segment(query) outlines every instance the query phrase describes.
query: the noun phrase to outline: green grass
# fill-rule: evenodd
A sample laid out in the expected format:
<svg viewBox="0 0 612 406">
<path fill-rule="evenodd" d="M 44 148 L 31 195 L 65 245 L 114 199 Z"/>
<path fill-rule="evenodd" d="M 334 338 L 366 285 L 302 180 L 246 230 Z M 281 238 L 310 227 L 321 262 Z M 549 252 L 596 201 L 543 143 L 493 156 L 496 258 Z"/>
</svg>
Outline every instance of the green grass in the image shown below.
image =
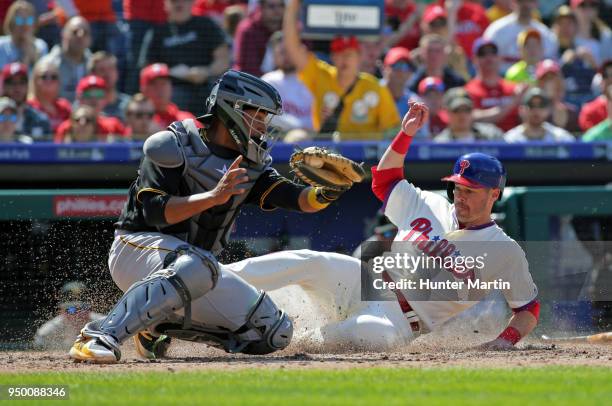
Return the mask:
<svg viewBox="0 0 612 406">
<path fill-rule="evenodd" d="M 176 405 L 277 405 L 290 406 L 303 404 L 328 405 L 369 405 L 444 404 L 448 405 L 479 404 L 497 406 L 504 404 L 551 404 L 556 406 L 566 404 L 609 404 L 612 400 L 612 368 L 594 367 L 540 367 L 534 368 L 486 369 L 443 368 L 412 369 L 408 368 L 381 368 L 334 370 L 288 370 L 280 369 L 202 370 L 190 372 L 134 372 L 118 373 L 98 372 L 76 373 L 36 373 L 0 374 L 0 384 L 37 385 L 69 385 L 70 401 L 21 402 L 17 404 L 67 405 L 72 404 L 87 405 L 100 404 L 116 406 L 124 404 L 131 406 L 160 404 L 165 406 Z"/>
</svg>

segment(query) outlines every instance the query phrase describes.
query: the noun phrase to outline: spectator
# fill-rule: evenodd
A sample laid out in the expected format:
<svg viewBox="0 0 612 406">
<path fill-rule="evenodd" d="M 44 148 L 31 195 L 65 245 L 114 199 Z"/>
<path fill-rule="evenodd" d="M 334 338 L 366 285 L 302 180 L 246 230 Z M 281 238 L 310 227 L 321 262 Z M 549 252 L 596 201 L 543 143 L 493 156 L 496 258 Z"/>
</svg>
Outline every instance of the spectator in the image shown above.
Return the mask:
<svg viewBox="0 0 612 406">
<path fill-rule="evenodd" d="M 494 0 L 492 5 L 487 9 L 486 14 L 490 22 L 491 23 L 500 19 L 512 13 L 513 0 Z M 539 11 L 536 9 L 534 9 L 533 14 L 533 18 L 537 20 L 541 19 Z M 551 2 L 551 0 L 546 0 Z"/>
<path fill-rule="evenodd" d="M 466 82 L 460 75 L 448 66 L 447 43 L 443 37 L 435 34 L 429 34 L 422 37 L 420 41 L 420 46 L 418 52 L 422 60 L 422 66 L 418 68 L 413 77 L 409 86 L 412 91 L 416 92 L 421 81 L 427 77 L 440 77 L 442 80 L 446 89 L 463 86 Z"/>
<path fill-rule="evenodd" d="M 240 0 L 195 0 L 191 10 L 194 16 L 205 16 L 214 20 L 217 24 L 221 25 L 223 22 L 225 10 L 230 7 L 237 6 L 244 10 L 246 10 L 245 2 Z M 244 3 L 242 4 L 236 4 L 238 3 Z"/>
<path fill-rule="evenodd" d="M 491 123 L 506 131 L 519 124 L 519 120 L 517 107 L 526 88 L 521 85 L 517 86 L 503 79 L 499 74 L 500 59 L 498 53 L 498 46 L 493 42 L 481 38 L 475 42 L 473 54 L 477 73 L 476 77 L 464 86 L 473 101 L 475 108 L 473 114 L 476 121 Z"/>
<path fill-rule="evenodd" d="M 360 41 L 360 51 L 361 61 L 359 70 L 379 78 L 382 77 L 381 66 L 381 56 L 384 52 L 384 47 L 382 39 L 378 38 L 376 39 L 365 39 Z"/>
<path fill-rule="evenodd" d="M 486 30 L 483 35 L 484 38 L 495 42 L 500 52 L 502 59 L 502 70 L 505 71 L 513 64 L 520 60 L 520 55 L 516 39 L 521 32 L 529 28 L 533 28 L 539 31 L 541 35 L 544 48 L 544 57 L 553 59 L 557 56 L 558 44 L 554 35 L 547 26 L 533 18 L 533 13 L 537 8 L 538 0 L 513 0 L 513 12 L 491 24 Z"/>
<path fill-rule="evenodd" d="M 33 141 L 31 137 L 24 135 L 18 135 L 16 131 L 17 119 L 17 106 L 13 99 L 6 97 L 0 97 L 0 143 L 9 143 L 16 142 L 29 144 Z"/>
<path fill-rule="evenodd" d="M 73 281 L 65 284 L 62 288 L 60 300 L 58 307 L 57 316 L 43 324 L 36 332 L 34 340 L 34 344 L 38 349 L 55 350 L 63 350 L 71 345 L 85 323 L 102 318 L 104 315 L 90 311 L 90 305 L 85 299 L 86 286 L 81 282 Z"/>
<path fill-rule="evenodd" d="M 93 108 L 97 115 L 101 115 L 107 103 L 107 84 L 101 77 L 93 75 L 89 75 L 80 80 L 77 89 L 77 96 L 76 105 L 87 105 Z"/>
<path fill-rule="evenodd" d="M 607 141 L 612 141 L 612 86 L 608 86 L 608 87 L 604 93 L 607 103 L 607 117 L 606 119 L 587 131 L 583 136 L 582 140 L 586 142 Z"/>
<path fill-rule="evenodd" d="M 69 120 L 61 124 L 54 139 L 54 143 L 93 142 L 98 141 L 99 129 L 97 126 L 97 117 L 95 111 L 92 107 L 83 105 L 74 109 Z"/>
<path fill-rule="evenodd" d="M 598 63 L 594 62 L 594 52 L 599 53 L 599 44 L 596 40 L 580 37 L 578 30 L 579 29 L 577 16 L 573 9 L 565 5 L 558 9 L 554 19 L 552 29 L 558 40 L 559 44 L 559 55 L 563 56 L 567 50 L 573 50 L 577 53 L 579 49 L 590 58 L 588 62 L 598 67 Z"/>
<path fill-rule="evenodd" d="M 156 26 L 166 23 L 167 17 L 164 7 L 164 0 L 123 0 L 123 16 L 127 26 L 126 65 L 124 91 L 129 94 L 135 93 L 138 89 L 138 84 L 139 72 L 142 67 L 140 60 L 140 56 L 145 36 L 145 34 Z"/>
<path fill-rule="evenodd" d="M 578 124 L 578 111 L 573 105 L 564 102 L 565 94 L 565 85 L 559 64 L 552 60 L 546 59 L 537 65 L 536 70 L 537 86 L 541 88 L 549 99 L 551 99 L 551 115 L 547 121 L 558 127 L 564 128 L 572 133 L 576 133 L 580 131 Z"/>
<path fill-rule="evenodd" d="M 236 31 L 239 24 L 245 17 L 245 11 L 243 6 L 237 5 L 227 7 L 224 11 L 223 28 L 227 35 L 231 38 L 233 43 L 235 36 Z"/>
<path fill-rule="evenodd" d="M 92 40 L 90 46 L 93 51 L 99 51 L 104 50 L 115 55 L 119 55 L 123 59 L 125 54 L 124 39 L 117 25 L 117 19 L 113 7 L 113 0 L 58 0 L 56 2 L 64 16 L 70 18 L 79 15 L 88 21 L 90 27 Z"/>
<path fill-rule="evenodd" d="M 153 119 L 159 127 L 165 128 L 175 121 L 187 119 L 196 119 L 192 113 L 180 110 L 175 104 L 171 103 L 172 93 L 173 89 L 168 66 L 164 64 L 153 64 L 146 67 L 141 71 L 140 78 L 140 89 L 143 94 L 152 101 L 155 108 L 155 115 Z M 201 110 L 203 106 L 204 100 L 202 100 Z"/>
<path fill-rule="evenodd" d="M 125 55 L 124 38 L 117 24 L 117 18 L 113 9 L 113 0 L 98 0 L 94 1 L 88 0 L 72 0 L 82 16 L 90 23 L 92 36 L 92 45 L 91 47 L 93 51 L 105 51 L 119 57 L 123 60 Z"/>
<path fill-rule="evenodd" d="M 505 78 L 510 81 L 520 83 L 535 84 L 535 74 L 536 64 L 542 60 L 543 56 L 543 47 L 541 34 L 536 30 L 530 28 L 520 33 L 517 40 L 521 55 L 521 60 L 510 67 L 506 73 Z"/>
<path fill-rule="evenodd" d="M 388 47 L 402 47 L 408 49 L 414 49 L 418 47 L 419 41 L 421 34 L 418 22 L 423 14 L 424 4 L 413 0 L 385 0 L 385 34 L 386 32 L 385 45 Z"/>
<path fill-rule="evenodd" d="M 452 38 L 463 48 L 465 54 L 471 57 L 472 48 L 474 42 L 477 38 L 481 37 L 489 25 L 489 20 L 486 14 L 485 8 L 477 2 L 468 0 L 451 0 L 450 2 L 440 1 L 441 4 L 446 4 L 449 20 L 449 30 L 452 34 Z"/>
<path fill-rule="evenodd" d="M 221 28 L 208 17 L 202 17 L 192 16 L 191 11 L 193 0 L 165 0 L 164 4 L 168 17 L 168 23 L 154 28 L 153 34 L 146 43 L 147 54 L 146 59 L 148 63 L 165 63 L 170 69 L 170 75 L 173 79 L 173 100 L 180 108 L 190 111 L 200 111 L 217 77 L 228 69 L 230 56 L 226 38 Z"/>
<path fill-rule="evenodd" d="M 14 101 L 17 107 L 17 115 L 16 130 L 17 134 L 28 135 L 32 137 L 34 141 L 44 141 L 50 138 L 51 130 L 50 124 L 46 115 L 34 109 L 27 104 L 28 82 L 28 73 L 27 66 L 21 63 L 16 62 L 5 65 L 2 70 L 3 90 L 3 95 L 8 97 Z"/>
<path fill-rule="evenodd" d="M 46 42 L 47 47 L 51 47 L 57 44 L 60 38 L 61 29 L 60 24 L 66 23 L 61 17 L 59 11 L 55 6 L 55 3 L 48 0 L 26 0 L 34 6 L 36 17 L 36 36 Z"/>
<path fill-rule="evenodd" d="M 103 111 L 104 115 L 117 118 L 125 123 L 125 110 L 130 99 L 128 95 L 117 91 L 117 83 L 119 75 L 117 64 L 117 58 L 113 55 L 105 51 L 98 51 L 92 55 L 88 63 L 88 74 L 103 78 L 107 86 L 106 93 L 107 95 L 106 106 Z"/>
<path fill-rule="evenodd" d="M 258 9 L 252 14 L 248 16 L 239 23 L 236 32 L 234 46 L 233 50 L 234 54 L 234 64 L 233 68 L 242 71 L 258 76 L 262 75 L 261 65 L 264 59 L 266 52 L 267 43 L 272 33 L 281 29 L 284 9 L 285 5 L 283 0 L 260 0 Z"/>
<path fill-rule="evenodd" d="M 500 19 L 512 13 L 512 0 L 494 0 L 492 5 L 487 9 L 486 13 L 487 17 L 491 23 Z"/>
<path fill-rule="evenodd" d="M 440 133 L 447 126 L 448 120 L 447 112 L 443 108 L 443 98 L 445 91 L 445 86 L 440 77 L 427 77 L 420 82 L 418 89 L 418 94 L 420 98 L 429 108 L 429 121 L 417 132 L 416 137 L 430 139 Z"/>
<path fill-rule="evenodd" d="M 571 0 L 570 4 L 575 13 L 578 26 L 578 35 L 581 39 L 586 40 L 586 45 L 593 56 L 595 60 L 595 64 L 599 64 L 604 60 L 612 58 L 612 32 L 606 23 L 598 17 L 599 1 L 595 0 Z"/>
<path fill-rule="evenodd" d="M 557 36 L 560 44 L 559 51 L 562 63 L 562 73 L 566 81 L 567 97 L 567 101 L 573 104 L 577 107 L 582 105 L 594 97 L 591 85 L 598 66 L 592 54 L 589 50 L 598 44 L 592 44 L 595 40 L 589 40 L 578 37 L 578 28 L 576 16 L 572 9 L 567 6 L 561 6 L 557 13 L 553 25 L 553 31 Z"/>
<path fill-rule="evenodd" d="M 504 137 L 505 141 L 512 143 L 534 141 L 563 142 L 571 142 L 576 139 L 568 132 L 562 128 L 554 126 L 546 121 L 549 116 L 550 118 L 551 101 L 541 89 L 536 87 L 528 90 L 523 99 L 520 109 L 521 124 L 507 132 Z"/>
<path fill-rule="evenodd" d="M 107 103 L 107 86 L 105 81 L 100 77 L 92 75 L 82 78 L 77 87 L 77 106 L 89 106 L 93 111 L 95 116 L 97 127 L 96 134 L 100 136 L 102 141 L 108 141 L 108 136 L 125 136 L 126 130 L 120 120 L 114 117 L 106 117 L 101 115 Z M 56 132 L 56 141 L 69 133 L 74 126 L 74 119 L 73 122 L 66 121 L 59 126 Z"/>
<path fill-rule="evenodd" d="M 283 102 L 283 116 L 274 117 L 273 124 L 282 130 L 287 131 L 298 128 L 313 131 L 312 116 L 312 112 L 313 96 L 309 89 L 297 78 L 296 67 L 288 57 L 282 34 L 280 31 L 272 35 L 270 41 L 274 56 L 274 63 L 277 69 L 262 76 L 263 80 L 269 83 L 278 90 Z"/>
<path fill-rule="evenodd" d="M 15 0 L 0 0 L 0 21 L 4 21 L 4 19 L 10 6 L 14 1 Z M 2 32 L 2 28 L 0 28 L 0 33 Z"/>
<path fill-rule="evenodd" d="M 78 16 L 69 19 L 62 31 L 62 38 L 61 45 L 57 45 L 51 49 L 50 53 L 45 57 L 59 66 L 60 78 L 60 97 L 73 101 L 75 98 L 75 93 L 78 82 L 86 75 L 87 64 L 91 54 L 89 50 L 91 40 L 89 23 L 82 17 Z"/>
<path fill-rule="evenodd" d="M 42 56 L 48 53 L 47 44 L 41 39 L 35 37 L 35 26 L 36 20 L 34 7 L 26 1 L 18 0 L 10 6 L 4 19 L 3 30 L 6 35 L 0 38 L 0 66 L 4 66 L 13 62 L 20 62 L 30 67 Z"/>
<path fill-rule="evenodd" d="M 579 116 L 579 122 L 580 128 L 585 132 L 607 118 L 607 101 L 605 96 L 601 95 L 592 101 L 584 105 L 581 110 Z M 600 69 L 600 73 L 602 77 L 601 88 L 603 93 L 612 83 L 612 60 L 608 60 L 603 63 Z"/>
<path fill-rule="evenodd" d="M 460 142 L 491 141 L 503 140 L 503 132 L 493 124 L 474 122 L 472 115 L 473 111 L 473 103 L 465 89 L 461 88 L 456 88 L 448 90 L 444 97 L 444 106 L 448 114 L 448 125 L 443 131 L 433 138 L 433 141 L 437 143 Z"/>
<path fill-rule="evenodd" d="M 331 57 L 333 66 L 320 60 L 301 46 L 297 25 L 297 17 L 299 9 L 299 0 L 290 0 L 285 11 L 283 30 L 288 56 L 295 65 L 300 77 L 314 95 L 313 121 L 315 129 L 323 133 L 331 133 L 339 131 L 344 139 L 354 138 L 356 139 L 381 138 L 384 132 L 396 128 L 401 121 L 389 90 L 379 84 L 377 79 L 368 74 L 359 72 L 360 57 L 359 52 L 359 43 L 355 37 L 344 38 L 340 36 L 331 42 Z"/>
<path fill-rule="evenodd" d="M 152 102 L 141 93 L 136 93 L 129 101 L 126 108 L 125 114 L 127 121 L 127 130 L 126 134 L 134 141 L 143 141 L 150 135 L 163 129 L 152 119 L 155 114 L 155 110 Z"/>
<path fill-rule="evenodd" d="M 118 120 L 97 115 L 95 109 L 88 105 L 80 105 L 73 110 L 70 119 L 64 122 L 59 126 L 54 138 L 54 143 L 91 142 L 111 142 L 117 139 L 125 139 L 126 130 L 121 124 L 117 125 Z"/>
<path fill-rule="evenodd" d="M 72 110 L 71 104 L 68 100 L 59 97 L 59 68 L 51 61 L 47 59 L 40 59 L 34 66 L 30 80 L 30 87 L 28 100 L 28 104 L 33 108 L 40 112 L 44 113 L 48 118 L 50 123 L 52 133 L 55 133 L 60 124 L 69 118 Z"/>
<path fill-rule="evenodd" d="M 567 0 L 543 0 L 538 2 L 538 8 L 534 14 L 534 18 L 543 21 L 546 25 L 550 26 L 549 22 L 552 20 L 558 8 L 562 6 L 567 3 Z"/>
<path fill-rule="evenodd" d="M 422 32 L 426 35 L 431 34 L 436 34 L 444 38 L 448 44 L 448 63 L 449 67 L 460 75 L 466 81 L 471 78 L 468 71 L 466 55 L 462 47 L 455 42 L 454 36 L 449 30 L 447 9 L 437 4 L 427 8 L 422 19 L 421 28 Z"/>
<path fill-rule="evenodd" d="M 389 50 L 384 58 L 383 77 L 380 84 L 388 88 L 393 98 L 400 117 L 402 117 L 408 112 L 408 102 L 417 99 L 416 94 L 409 90 L 407 86 L 415 70 L 415 66 L 412 62 L 410 51 L 402 47 L 394 47 Z"/>
</svg>

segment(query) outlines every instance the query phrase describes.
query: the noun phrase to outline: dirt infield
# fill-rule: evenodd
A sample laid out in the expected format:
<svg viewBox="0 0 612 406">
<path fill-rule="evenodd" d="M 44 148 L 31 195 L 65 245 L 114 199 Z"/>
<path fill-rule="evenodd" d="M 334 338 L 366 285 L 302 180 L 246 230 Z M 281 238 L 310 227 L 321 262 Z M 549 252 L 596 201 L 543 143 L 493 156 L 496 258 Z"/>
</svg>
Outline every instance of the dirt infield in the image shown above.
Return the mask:
<svg viewBox="0 0 612 406">
<path fill-rule="evenodd" d="M 295 335 L 288 349 L 268 356 L 247 356 L 239 354 L 229 354 L 205 345 L 175 340 L 166 359 L 154 361 L 141 360 L 136 355 L 132 340 L 126 341 L 122 347 L 122 361 L 117 365 L 94 365 L 83 363 L 75 363 L 67 357 L 68 343 L 65 351 L 14 351 L 0 352 L 0 373 L 44 371 L 76 372 L 81 371 L 178 371 L 200 369 L 221 370 L 251 368 L 290 368 L 294 369 L 309 368 L 332 369 L 382 367 L 412 367 L 419 368 L 451 366 L 472 368 L 487 367 L 493 368 L 546 366 L 551 365 L 584 366 L 612 366 L 612 344 L 603 345 L 563 342 L 555 344 L 539 340 L 534 332 L 525 342 L 521 341 L 513 351 L 493 351 L 485 352 L 473 349 L 478 345 L 494 338 L 505 326 L 507 315 L 505 305 L 498 303 L 481 303 L 450 322 L 435 332 L 418 337 L 407 346 L 392 352 L 363 352 L 339 351 L 335 348 L 323 348 L 320 343 L 307 339 L 306 332 L 324 323 L 326 310 L 312 302 L 299 289 L 291 287 L 283 291 L 274 291 L 270 294 L 280 307 L 287 309 L 289 314 L 294 314 Z M 562 336 L 570 333 L 547 331 L 552 336 Z"/>
<path fill-rule="evenodd" d="M 581 366 L 612 366 L 612 345 L 570 344 L 545 344 L 536 342 L 518 346 L 517 350 L 501 352 L 494 351 L 484 352 L 456 347 L 441 348 L 439 345 L 431 346 L 416 342 L 401 352 L 379 353 L 353 353 L 337 354 L 305 352 L 290 348 L 277 354 L 268 356 L 255 356 L 231 355 L 199 344 L 181 343 L 173 346 L 167 359 L 156 361 L 145 361 L 137 358 L 131 345 L 125 345 L 122 363 L 111 365 L 94 365 L 83 363 L 75 363 L 62 352 L 0 352 L 0 373 L 46 371 L 76 372 L 81 371 L 147 371 L 151 370 L 170 371 L 201 369 L 270 368 L 314 368 L 329 369 L 383 367 L 430 367 L 453 366 L 474 368 L 481 367 L 503 368 L 510 367 L 530 367 L 554 365 Z"/>
</svg>

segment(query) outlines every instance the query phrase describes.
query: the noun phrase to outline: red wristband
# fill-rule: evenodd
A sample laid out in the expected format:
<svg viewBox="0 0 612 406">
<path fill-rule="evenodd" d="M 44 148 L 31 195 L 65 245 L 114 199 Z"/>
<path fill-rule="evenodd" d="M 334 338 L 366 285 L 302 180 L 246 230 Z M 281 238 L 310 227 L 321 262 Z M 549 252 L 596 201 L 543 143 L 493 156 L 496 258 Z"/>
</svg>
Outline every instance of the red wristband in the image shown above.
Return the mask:
<svg viewBox="0 0 612 406">
<path fill-rule="evenodd" d="M 508 327 L 497 337 L 503 339 L 513 344 L 514 345 L 522 338 L 520 333 L 516 328 L 512 327 Z"/>
<path fill-rule="evenodd" d="M 393 151 L 397 152 L 397 153 L 405 155 L 408 151 L 413 138 L 413 137 L 408 135 L 404 132 L 400 130 L 400 131 L 395 137 L 391 143 L 391 147 Z"/>
</svg>

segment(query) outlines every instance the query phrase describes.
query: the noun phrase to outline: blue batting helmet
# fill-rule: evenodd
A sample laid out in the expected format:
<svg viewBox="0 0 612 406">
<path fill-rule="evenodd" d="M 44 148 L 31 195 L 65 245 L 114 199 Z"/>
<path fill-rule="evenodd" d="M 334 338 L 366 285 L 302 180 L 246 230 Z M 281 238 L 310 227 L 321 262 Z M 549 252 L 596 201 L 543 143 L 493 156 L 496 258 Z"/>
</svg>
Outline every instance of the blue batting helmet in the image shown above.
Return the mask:
<svg viewBox="0 0 612 406">
<path fill-rule="evenodd" d="M 453 200 L 454 183 L 473 188 L 499 188 L 501 197 L 506 181 L 506 172 L 501 162 L 496 158 L 487 154 L 481 153 L 471 153 L 462 155 L 458 158 L 454 166 L 452 175 L 442 178 L 443 181 L 449 182 L 447 190 L 449 198 Z"/>
</svg>

